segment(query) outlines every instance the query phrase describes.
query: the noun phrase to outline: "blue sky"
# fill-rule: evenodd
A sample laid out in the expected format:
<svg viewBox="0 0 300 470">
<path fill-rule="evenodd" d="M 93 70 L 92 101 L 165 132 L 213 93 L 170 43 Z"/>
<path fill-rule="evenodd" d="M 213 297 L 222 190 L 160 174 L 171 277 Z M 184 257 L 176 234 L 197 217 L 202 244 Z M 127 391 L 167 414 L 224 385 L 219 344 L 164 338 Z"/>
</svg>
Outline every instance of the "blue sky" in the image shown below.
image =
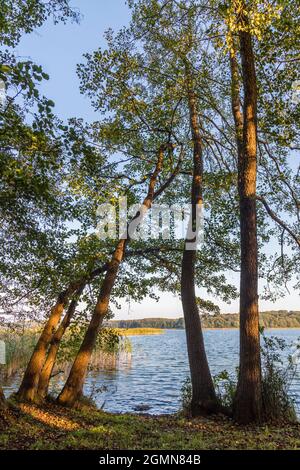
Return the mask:
<svg viewBox="0 0 300 470">
<path fill-rule="evenodd" d="M 128 23 L 129 13 L 125 0 L 74 0 L 69 3 L 81 12 L 82 18 L 80 24 L 72 23 L 54 25 L 50 19 L 42 26 L 29 35 L 25 35 L 16 49 L 19 56 L 23 58 L 29 58 L 41 65 L 50 76 L 50 81 L 44 82 L 41 88 L 45 95 L 56 102 L 56 114 L 63 118 L 74 116 L 81 117 L 87 120 L 93 120 L 95 116 L 87 98 L 79 94 L 79 81 L 76 74 L 76 64 L 80 63 L 84 53 L 93 51 L 101 46 L 105 47 L 104 32 L 109 28 L 118 29 Z"/>
<path fill-rule="evenodd" d="M 50 80 L 41 84 L 41 89 L 45 95 L 56 103 L 55 111 L 58 116 L 64 119 L 75 116 L 90 121 L 99 118 L 93 111 L 87 98 L 79 94 L 79 81 L 76 74 L 76 64 L 81 62 L 84 53 L 91 52 L 101 46 L 105 46 L 103 35 L 108 28 L 117 30 L 129 22 L 129 12 L 124 0 L 72 0 L 71 5 L 79 10 L 82 15 L 80 25 L 71 23 L 54 25 L 50 20 L 31 34 L 23 37 L 16 50 L 19 58 L 29 58 L 38 64 L 42 65 L 44 69 L 50 76 Z M 116 318 L 140 318 L 152 316 L 177 317 L 182 316 L 181 301 L 170 293 L 162 295 L 159 304 L 150 299 L 144 300 L 141 304 L 121 302 L 122 309 L 116 312 Z M 262 301 L 260 305 L 261 310 L 276 309 L 300 310 L 299 296 L 296 292 L 292 293 L 274 304 L 270 302 Z M 220 306 L 223 312 L 238 312 L 238 301 L 233 302 L 230 306 L 214 299 Z M 238 286 L 238 279 L 236 274 L 230 275 L 230 280 Z"/>
</svg>

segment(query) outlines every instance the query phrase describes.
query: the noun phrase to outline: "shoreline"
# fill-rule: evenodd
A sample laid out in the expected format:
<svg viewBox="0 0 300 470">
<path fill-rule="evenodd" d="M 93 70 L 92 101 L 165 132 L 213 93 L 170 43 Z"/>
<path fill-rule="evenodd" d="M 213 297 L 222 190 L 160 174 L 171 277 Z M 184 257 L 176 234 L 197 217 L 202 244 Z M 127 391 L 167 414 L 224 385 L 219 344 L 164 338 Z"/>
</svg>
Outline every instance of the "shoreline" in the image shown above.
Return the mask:
<svg viewBox="0 0 300 470">
<path fill-rule="evenodd" d="M 298 327 L 271 327 L 267 326 L 269 327 L 264 327 L 265 330 L 300 330 L 300 326 Z M 218 328 L 208 327 L 204 327 L 201 329 L 206 330 L 239 330 L 239 327 L 223 327 Z"/>
<path fill-rule="evenodd" d="M 155 335 L 164 334 L 165 331 L 185 331 L 185 328 L 157 328 L 150 329 L 153 331 L 146 332 L 148 331 L 139 332 L 135 330 L 151 330 L 146 328 L 144 329 L 136 328 L 138 329 L 132 328 L 118 328 L 121 334 L 125 336 L 148 336 Z M 239 327 L 202 327 L 202 331 L 227 330 L 235 330 L 239 331 Z M 266 330 L 300 330 L 300 326 L 298 327 L 270 327 L 268 326 L 263 328 Z"/>
</svg>

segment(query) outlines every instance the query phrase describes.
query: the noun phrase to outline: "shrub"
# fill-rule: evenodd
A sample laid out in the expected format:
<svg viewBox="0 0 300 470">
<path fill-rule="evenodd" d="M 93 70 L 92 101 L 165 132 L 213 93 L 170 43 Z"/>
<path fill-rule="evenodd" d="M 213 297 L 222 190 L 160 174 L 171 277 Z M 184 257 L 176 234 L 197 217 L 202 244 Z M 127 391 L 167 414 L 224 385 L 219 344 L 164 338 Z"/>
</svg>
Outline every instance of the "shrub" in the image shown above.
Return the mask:
<svg viewBox="0 0 300 470">
<path fill-rule="evenodd" d="M 285 354 L 291 346 L 284 340 L 277 337 L 267 337 L 263 334 L 263 344 L 261 349 L 262 361 L 262 374 L 263 400 L 266 418 L 268 420 L 281 420 L 296 421 L 295 402 L 290 392 L 291 384 L 297 370 L 297 363 L 290 354 Z"/>
<path fill-rule="evenodd" d="M 233 379 L 230 375 L 227 370 L 223 370 L 218 374 L 212 377 L 213 379 L 217 396 L 220 403 L 224 408 L 231 410 L 232 408 L 237 385 L 237 381 Z"/>
<path fill-rule="evenodd" d="M 236 388 L 236 382 L 231 379 L 227 371 L 225 370 L 220 373 L 214 376 L 213 379 L 218 400 L 221 406 L 227 415 L 227 410 L 232 408 L 232 403 Z M 184 414 L 189 414 L 191 406 L 192 396 L 192 386 L 190 377 L 187 377 L 183 383 L 181 390 L 181 408 Z"/>
<path fill-rule="evenodd" d="M 181 389 L 181 406 L 182 410 L 185 414 L 189 414 L 190 410 L 191 403 L 192 397 L 192 386 L 190 377 L 187 377 L 183 383 Z"/>
</svg>

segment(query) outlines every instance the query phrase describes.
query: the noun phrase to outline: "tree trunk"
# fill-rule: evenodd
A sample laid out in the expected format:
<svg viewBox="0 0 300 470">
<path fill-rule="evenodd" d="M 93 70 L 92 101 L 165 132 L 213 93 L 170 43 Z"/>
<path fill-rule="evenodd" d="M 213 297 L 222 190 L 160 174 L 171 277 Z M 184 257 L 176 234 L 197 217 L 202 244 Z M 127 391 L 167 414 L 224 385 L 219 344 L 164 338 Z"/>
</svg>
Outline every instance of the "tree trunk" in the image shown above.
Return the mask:
<svg viewBox="0 0 300 470">
<path fill-rule="evenodd" d="M 243 133 L 243 143 L 242 150 L 239 156 L 239 190 L 240 208 L 241 254 L 240 301 L 240 362 L 238 383 L 234 406 L 234 417 L 239 423 L 259 422 L 262 417 L 262 395 L 259 323 L 258 294 L 258 257 L 257 234 L 256 201 L 257 155 L 257 87 L 254 57 L 251 34 L 246 31 L 240 31 L 240 47 L 244 92 Z"/>
<path fill-rule="evenodd" d="M 230 53 L 231 82 L 231 95 L 232 111 L 234 119 L 235 125 L 235 130 L 237 146 L 238 156 L 238 166 L 239 186 L 240 188 L 241 165 L 243 161 L 243 131 L 244 127 L 243 114 L 241 109 L 240 86 L 240 82 L 238 66 L 235 50 Z"/>
<path fill-rule="evenodd" d="M 82 395 L 84 382 L 87 370 L 100 328 L 107 313 L 111 294 L 113 288 L 117 277 L 120 265 L 124 257 L 128 240 L 128 236 L 126 239 L 121 239 L 118 243 L 109 265 L 106 275 L 101 287 L 99 297 L 90 323 L 76 358 L 75 359 L 68 378 L 63 389 L 58 398 L 58 403 L 64 406 L 72 407 L 79 401 Z M 150 208 L 153 202 L 155 185 L 162 167 L 164 146 L 159 149 L 159 154 L 155 170 L 150 179 L 147 197 L 144 200 L 143 205 L 146 209 Z M 141 214 L 140 210 L 132 220 L 134 220 Z"/>
<path fill-rule="evenodd" d="M 89 279 L 92 279 L 107 269 L 107 265 L 106 264 L 96 269 L 89 275 L 77 281 L 70 283 L 67 289 L 59 294 L 56 304 L 52 309 L 50 316 L 39 339 L 28 364 L 20 387 L 17 396 L 20 401 L 30 401 L 28 402 L 40 401 L 37 392 L 41 372 L 47 357 L 47 351 L 55 333 L 55 331 L 60 320 L 64 309 L 71 295 L 84 283 L 88 282 Z"/>
<path fill-rule="evenodd" d="M 33 402 L 36 400 L 36 393 L 39 380 L 39 376 L 45 361 L 48 348 L 56 328 L 61 318 L 65 306 L 70 296 L 77 288 L 77 284 L 71 284 L 67 290 L 61 293 L 58 297 L 56 304 L 52 309 L 49 318 L 37 343 L 27 367 L 17 395 L 19 400 Z"/>
<path fill-rule="evenodd" d="M 188 354 L 192 386 L 192 393 L 191 412 L 193 416 L 201 415 L 213 412 L 218 408 L 217 398 L 215 392 L 212 378 L 210 372 L 205 349 L 200 317 L 196 300 L 195 285 L 195 275 L 196 249 L 187 248 L 190 241 L 187 236 L 182 262 L 181 293 L 187 342 Z M 190 114 L 190 122 L 194 149 L 193 150 L 193 178 L 191 195 L 192 211 L 190 225 L 195 233 L 195 240 L 198 236 L 199 208 L 202 209 L 203 201 L 202 193 L 203 175 L 203 166 L 202 141 L 200 132 L 196 101 L 193 85 L 193 80 L 190 72 L 187 67 L 186 71 L 188 102 Z"/>
<path fill-rule="evenodd" d="M 43 368 L 39 378 L 38 388 L 37 393 L 40 399 L 44 400 L 48 393 L 49 385 L 51 377 L 56 360 L 61 341 L 64 334 L 70 323 L 73 316 L 80 297 L 84 289 L 86 284 L 84 282 L 77 290 L 74 297 L 71 302 L 65 316 L 62 321 L 53 338 L 51 342 L 48 354 Z"/>
<path fill-rule="evenodd" d="M 5 397 L 1 386 L 0 387 L 0 413 L 5 411 L 7 408 Z"/>
</svg>

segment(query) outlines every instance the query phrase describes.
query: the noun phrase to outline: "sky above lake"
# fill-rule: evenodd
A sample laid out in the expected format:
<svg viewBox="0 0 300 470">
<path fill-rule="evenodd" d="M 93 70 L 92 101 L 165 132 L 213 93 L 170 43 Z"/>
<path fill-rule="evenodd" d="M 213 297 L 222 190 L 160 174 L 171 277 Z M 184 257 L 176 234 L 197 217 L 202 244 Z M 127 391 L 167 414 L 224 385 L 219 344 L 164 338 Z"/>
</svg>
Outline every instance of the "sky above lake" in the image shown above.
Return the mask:
<svg viewBox="0 0 300 470">
<path fill-rule="evenodd" d="M 71 5 L 79 10 L 82 16 L 80 24 L 71 23 L 54 25 L 50 20 L 32 33 L 23 37 L 16 50 L 20 59 L 30 59 L 43 66 L 44 71 L 50 75 L 50 81 L 41 83 L 41 91 L 56 103 L 55 111 L 58 116 L 64 119 L 76 116 L 88 121 L 92 121 L 99 118 L 92 108 L 88 99 L 80 94 L 79 87 L 79 81 L 76 74 L 76 65 L 81 62 L 84 53 L 91 52 L 100 47 L 105 47 L 104 32 L 109 28 L 116 30 L 129 23 L 129 11 L 125 0 L 72 0 Z M 168 317 L 177 317 L 182 316 L 181 301 L 171 293 L 167 294 L 162 294 L 159 302 L 147 298 L 140 304 L 131 302 L 121 301 L 122 309 L 116 311 L 116 319 L 129 319 L 155 316 Z M 300 310 L 299 295 L 291 289 L 291 293 L 275 303 L 261 300 L 260 306 L 261 310 Z M 214 301 L 220 306 L 223 312 L 238 312 L 238 301 L 234 301 L 229 305 L 207 296 L 200 289 L 199 294 Z M 238 285 L 238 274 L 228 274 L 229 280 Z"/>
</svg>

